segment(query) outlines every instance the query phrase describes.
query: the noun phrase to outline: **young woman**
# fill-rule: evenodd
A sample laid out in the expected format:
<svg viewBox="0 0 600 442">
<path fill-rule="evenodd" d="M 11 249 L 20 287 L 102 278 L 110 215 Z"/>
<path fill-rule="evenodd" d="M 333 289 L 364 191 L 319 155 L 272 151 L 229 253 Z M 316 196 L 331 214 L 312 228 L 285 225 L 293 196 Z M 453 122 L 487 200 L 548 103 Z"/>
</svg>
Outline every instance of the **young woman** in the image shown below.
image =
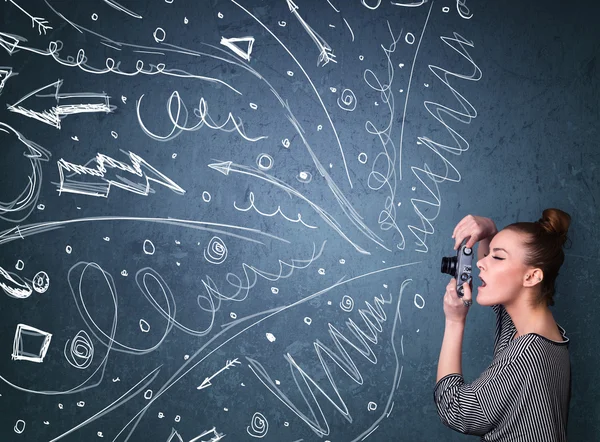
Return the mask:
<svg viewBox="0 0 600 442">
<path fill-rule="evenodd" d="M 464 297 L 458 297 L 454 278 L 448 283 L 444 297 L 445 331 L 439 358 L 434 398 L 440 418 L 445 425 L 462 433 L 481 436 L 481 441 L 565 442 L 570 395 L 570 365 L 566 332 L 555 321 L 549 307 L 553 302 L 555 281 L 564 259 L 563 247 L 566 241 L 571 216 L 559 209 L 545 209 L 539 222 L 516 222 L 498 232 L 492 219 L 469 215 L 458 223 L 453 234 L 456 249 L 466 240 L 466 247 L 472 247 L 479 241 L 477 266 L 482 283 L 477 289 L 476 302 L 482 306 L 492 306 L 496 314 L 496 329 L 493 360 L 488 368 L 473 383 L 465 383 L 462 374 L 461 363 L 462 341 L 466 318 L 472 301 L 472 291 L 468 284 L 464 284 Z"/>
</svg>

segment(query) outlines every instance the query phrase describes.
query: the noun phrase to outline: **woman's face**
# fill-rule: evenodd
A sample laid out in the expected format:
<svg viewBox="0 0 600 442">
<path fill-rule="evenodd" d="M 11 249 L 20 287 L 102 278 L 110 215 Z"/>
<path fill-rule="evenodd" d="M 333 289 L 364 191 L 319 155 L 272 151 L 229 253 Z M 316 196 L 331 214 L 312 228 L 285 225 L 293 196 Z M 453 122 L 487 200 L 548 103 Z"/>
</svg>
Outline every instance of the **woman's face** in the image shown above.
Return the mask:
<svg viewBox="0 0 600 442">
<path fill-rule="evenodd" d="M 482 282 L 477 291 L 476 300 L 478 304 L 488 306 L 496 304 L 509 304 L 517 298 L 523 288 L 525 277 L 529 269 L 524 263 L 525 253 L 522 234 L 506 229 L 496 234 L 490 243 L 490 251 L 488 255 L 476 263 L 480 271 L 479 276 Z"/>
</svg>

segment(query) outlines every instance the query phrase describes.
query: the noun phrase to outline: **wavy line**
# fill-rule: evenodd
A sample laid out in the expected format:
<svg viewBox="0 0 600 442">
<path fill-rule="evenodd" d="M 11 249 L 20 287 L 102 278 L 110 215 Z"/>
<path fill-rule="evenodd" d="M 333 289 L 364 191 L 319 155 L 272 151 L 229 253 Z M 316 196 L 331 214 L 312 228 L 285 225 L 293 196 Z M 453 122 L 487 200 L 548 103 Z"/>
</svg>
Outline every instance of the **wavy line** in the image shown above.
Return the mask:
<svg viewBox="0 0 600 442">
<path fill-rule="evenodd" d="M 250 205 L 245 209 L 237 207 L 236 202 L 233 203 L 235 209 L 239 211 L 246 212 L 253 209 L 261 215 L 265 216 L 270 217 L 280 214 L 285 220 L 295 223 L 301 222 L 305 226 L 312 229 L 316 229 L 317 226 L 308 225 L 302 220 L 300 212 L 298 214 L 298 218 L 294 220 L 290 218 L 283 214 L 279 205 L 276 211 L 272 213 L 268 213 L 262 212 L 255 206 L 255 200 L 254 193 L 250 191 L 249 195 Z"/>
</svg>

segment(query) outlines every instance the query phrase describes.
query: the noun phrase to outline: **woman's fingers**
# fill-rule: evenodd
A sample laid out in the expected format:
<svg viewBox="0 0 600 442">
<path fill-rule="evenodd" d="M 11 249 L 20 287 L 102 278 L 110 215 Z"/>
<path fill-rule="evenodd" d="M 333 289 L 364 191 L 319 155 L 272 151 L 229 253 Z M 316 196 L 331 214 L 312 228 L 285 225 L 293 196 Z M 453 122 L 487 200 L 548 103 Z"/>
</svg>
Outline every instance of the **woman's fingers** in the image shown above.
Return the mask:
<svg viewBox="0 0 600 442">
<path fill-rule="evenodd" d="M 467 240 L 465 246 L 472 248 L 481 238 L 482 232 L 482 228 L 473 215 L 468 215 L 459 222 L 455 228 L 452 236 L 455 240 L 454 250 L 457 250 L 464 240 Z"/>
<path fill-rule="evenodd" d="M 467 282 L 466 281 L 463 285 L 464 295 L 462 298 L 463 303 L 471 303 L 472 301 L 472 291 L 469 283 Z"/>
</svg>

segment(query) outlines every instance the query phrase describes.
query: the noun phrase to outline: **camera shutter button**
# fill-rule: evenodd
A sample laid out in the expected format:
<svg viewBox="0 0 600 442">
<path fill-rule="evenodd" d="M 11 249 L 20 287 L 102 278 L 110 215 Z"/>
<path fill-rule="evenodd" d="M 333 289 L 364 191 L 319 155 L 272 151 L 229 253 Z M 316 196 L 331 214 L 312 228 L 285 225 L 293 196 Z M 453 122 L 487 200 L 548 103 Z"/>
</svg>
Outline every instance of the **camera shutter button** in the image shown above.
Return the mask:
<svg viewBox="0 0 600 442">
<path fill-rule="evenodd" d="M 465 247 L 464 250 L 463 249 L 465 255 L 471 255 L 472 251 L 472 249 L 467 247 Z"/>
</svg>

